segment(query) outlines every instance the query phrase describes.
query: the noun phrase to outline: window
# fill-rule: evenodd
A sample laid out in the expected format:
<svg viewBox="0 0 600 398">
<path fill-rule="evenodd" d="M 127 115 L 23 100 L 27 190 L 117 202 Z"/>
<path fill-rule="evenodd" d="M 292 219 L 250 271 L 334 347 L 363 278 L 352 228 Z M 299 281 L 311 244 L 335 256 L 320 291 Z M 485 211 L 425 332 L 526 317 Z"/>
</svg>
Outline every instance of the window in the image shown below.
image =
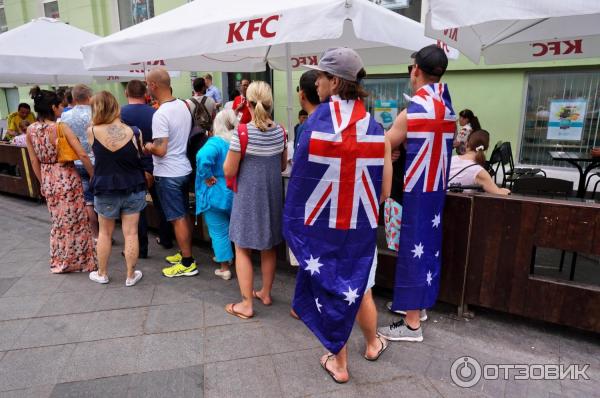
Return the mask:
<svg viewBox="0 0 600 398">
<path fill-rule="evenodd" d="M 44 6 L 44 15 L 45 17 L 54 18 L 58 19 L 60 17 L 58 5 L 58 1 L 44 1 L 43 8 Z"/>
<path fill-rule="evenodd" d="M 519 159 L 524 164 L 567 167 L 565 162 L 554 162 L 549 155 L 549 151 L 560 151 L 586 153 L 593 147 L 600 146 L 599 123 L 598 115 L 600 107 L 600 71 L 564 71 L 545 73 L 528 73 L 528 84 L 526 96 L 526 105 Z"/>
<path fill-rule="evenodd" d="M 369 0 L 376 4 L 380 5 L 391 10 L 416 21 L 419 22 L 421 21 L 421 6 L 422 0 Z"/>
<path fill-rule="evenodd" d="M 374 117 L 376 121 L 382 124 L 385 129 L 389 129 L 395 119 L 397 114 L 406 106 L 406 102 L 404 98 L 404 94 L 410 94 L 410 82 L 408 77 L 401 77 L 389 78 L 368 78 L 363 81 L 364 86 L 369 95 L 366 100 L 368 110 Z"/>
<path fill-rule="evenodd" d="M 8 30 L 5 12 L 4 5 L 4 0 L 0 0 L 0 33 L 2 33 Z"/>
<path fill-rule="evenodd" d="M 118 9 L 120 26 L 121 30 L 154 17 L 154 7 L 153 0 L 118 0 Z"/>
</svg>

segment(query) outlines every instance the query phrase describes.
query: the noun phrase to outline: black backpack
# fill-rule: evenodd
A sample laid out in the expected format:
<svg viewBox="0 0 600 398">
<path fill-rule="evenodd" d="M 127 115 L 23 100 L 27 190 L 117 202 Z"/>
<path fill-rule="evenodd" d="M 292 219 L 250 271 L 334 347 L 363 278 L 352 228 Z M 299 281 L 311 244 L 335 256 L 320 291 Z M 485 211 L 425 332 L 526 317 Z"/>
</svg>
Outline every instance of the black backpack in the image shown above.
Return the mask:
<svg viewBox="0 0 600 398">
<path fill-rule="evenodd" d="M 190 98 L 190 101 L 194 103 L 195 105 L 194 111 L 192 115 L 192 133 L 196 129 L 201 129 L 207 132 L 212 130 L 212 126 L 213 122 L 212 117 L 205 105 L 207 98 L 205 95 L 199 103 L 194 97 Z"/>
<path fill-rule="evenodd" d="M 208 133 L 212 128 L 212 117 L 206 108 L 205 103 L 207 98 L 205 95 L 199 103 L 194 97 L 189 100 L 195 104 L 194 112 L 190 112 L 192 120 L 192 126 L 188 140 L 186 154 L 187 157 L 190 162 L 194 175 L 196 168 L 196 154 L 202 147 L 208 138 Z"/>
</svg>

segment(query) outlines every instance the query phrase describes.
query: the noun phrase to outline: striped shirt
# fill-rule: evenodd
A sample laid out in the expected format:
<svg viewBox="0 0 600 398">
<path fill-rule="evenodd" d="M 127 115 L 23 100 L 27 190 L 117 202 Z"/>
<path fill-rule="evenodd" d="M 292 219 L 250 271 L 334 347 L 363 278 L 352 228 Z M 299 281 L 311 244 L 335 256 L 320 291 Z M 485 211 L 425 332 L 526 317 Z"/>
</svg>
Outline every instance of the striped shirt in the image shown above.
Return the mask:
<svg viewBox="0 0 600 398">
<path fill-rule="evenodd" d="M 279 125 L 277 125 L 273 128 L 263 132 L 256 128 L 253 123 L 248 123 L 248 143 L 246 149 L 246 154 L 261 156 L 271 156 L 283 153 L 285 147 L 284 138 L 284 129 Z M 239 134 L 236 128 L 233 133 L 232 136 L 229 149 L 236 152 L 240 152 Z"/>
</svg>

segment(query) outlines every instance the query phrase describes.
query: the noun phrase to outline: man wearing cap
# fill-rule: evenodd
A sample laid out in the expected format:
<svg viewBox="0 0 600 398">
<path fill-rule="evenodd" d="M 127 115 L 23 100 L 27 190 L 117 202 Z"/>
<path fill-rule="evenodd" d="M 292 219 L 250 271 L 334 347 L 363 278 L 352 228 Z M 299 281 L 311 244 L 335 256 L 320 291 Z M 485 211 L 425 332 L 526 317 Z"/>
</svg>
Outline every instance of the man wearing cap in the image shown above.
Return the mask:
<svg viewBox="0 0 600 398">
<path fill-rule="evenodd" d="M 400 232 L 400 240 L 394 288 L 394 296 L 391 308 L 394 312 L 405 313 L 406 317 L 388 326 L 378 328 L 378 333 L 390 341 L 423 341 L 423 336 L 420 322 L 425 319 L 424 310 L 433 306 L 437 299 L 441 269 L 442 218 L 456 119 L 447 85 L 439 82 L 448 65 L 448 60 L 444 51 L 435 45 L 430 45 L 413 54 L 414 62 L 409 67 L 410 81 L 414 95 L 410 99 L 407 108 L 399 114 L 391 128 L 386 134 L 393 149 L 403 145 L 406 149 L 404 188 L 402 199 L 402 220 Z"/>
<path fill-rule="evenodd" d="M 324 52 L 316 69 L 319 73 L 316 81 L 317 93 L 321 102 L 305 123 L 294 158 L 294 165 L 289 183 L 284 213 L 284 237 L 300 264 L 292 308 L 330 353 L 321 357 L 320 366 L 339 384 L 349 380 L 346 343 L 357 318 L 365 339 L 366 350 L 362 353 L 367 360 L 376 361 L 389 344 L 376 334 L 377 313 L 371 292 L 375 280 L 378 207 L 379 200 L 388 196 L 391 183 L 391 168 L 390 149 L 382 128 L 366 110 L 363 99 L 369 95 L 359 83 L 365 76 L 362 60 L 354 50 L 347 48 L 335 48 Z"/>
</svg>

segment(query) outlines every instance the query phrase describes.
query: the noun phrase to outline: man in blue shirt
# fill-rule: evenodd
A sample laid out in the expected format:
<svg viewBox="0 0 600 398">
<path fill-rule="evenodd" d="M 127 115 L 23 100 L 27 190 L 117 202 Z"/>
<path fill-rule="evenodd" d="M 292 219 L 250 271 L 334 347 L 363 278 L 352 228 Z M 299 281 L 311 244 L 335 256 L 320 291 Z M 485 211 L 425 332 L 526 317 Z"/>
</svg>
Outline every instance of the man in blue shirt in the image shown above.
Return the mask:
<svg viewBox="0 0 600 398">
<path fill-rule="evenodd" d="M 127 85 L 125 93 L 129 103 L 121 108 L 121 118 L 124 123 L 130 126 L 137 126 L 141 132 L 143 143 L 152 142 L 152 120 L 155 110 L 152 106 L 147 105 L 145 100 L 146 88 L 145 84 L 139 80 L 132 80 Z M 153 200 L 153 205 L 159 215 L 160 221 L 158 243 L 169 250 L 173 245 L 172 241 L 173 237 L 172 227 L 165 217 L 153 184 L 148 188 Z M 140 258 L 146 258 L 148 254 L 147 220 L 145 215 L 145 211 L 141 211 L 138 226 L 139 252 Z M 152 180 L 153 168 L 153 161 L 151 155 L 143 155 L 141 160 L 145 173 L 147 181 Z"/>
<path fill-rule="evenodd" d="M 207 73 L 204 77 L 205 82 L 207 87 L 205 95 L 213 99 L 216 104 L 217 109 L 219 109 L 222 104 L 222 96 L 220 91 L 217 87 L 212 84 L 212 75 Z"/>
<path fill-rule="evenodd" d="M 92 94 L 92 90 L 87 86 L 83 84 L 78 84 L 73 87 L 68 94 L 71 98 L 71 103 L 73 106 L 69 112 L 63 112 L 61 116 L 61 122 L 67 124 L 75 134 L 89 157 L 93 165 L 94 163 L 94 155 L 88 141 L 86 132 L 91 120 L 92 114 L 90 105 L 90 101 Z M 91 224 L 94 237 L 97 238 L 98 234 L 98 220 L 96 212 L 94 210 L 94 195 L 90 186 L 90 177 L 80 160 L 76 160 L 75 166 L 81 178 L 83 187 L 86 212 Z"/>
</svg>

